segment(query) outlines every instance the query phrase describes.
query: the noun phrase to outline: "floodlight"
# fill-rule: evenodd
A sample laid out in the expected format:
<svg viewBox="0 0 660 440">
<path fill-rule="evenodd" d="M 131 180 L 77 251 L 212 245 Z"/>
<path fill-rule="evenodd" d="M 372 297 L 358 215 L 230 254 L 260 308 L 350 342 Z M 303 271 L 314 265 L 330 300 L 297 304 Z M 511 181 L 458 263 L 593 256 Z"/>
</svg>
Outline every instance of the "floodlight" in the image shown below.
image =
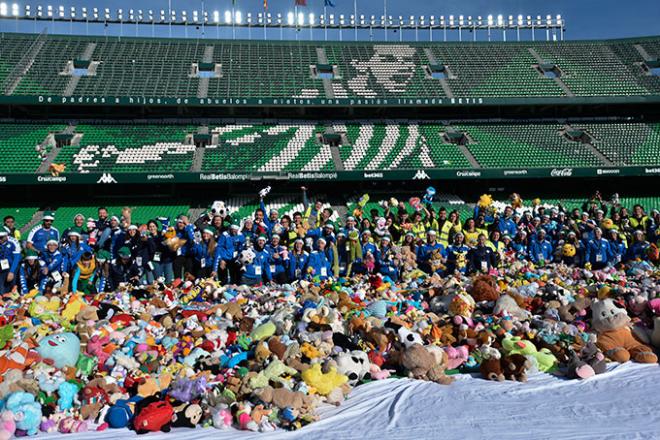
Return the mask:
<svg viewBox="0 0 660 440">
<path fill-rule="evenodd" d="M 293 12 L 288 12 L 287 17 L 287 22 L 289 26 L 292 26 L 294 23 L 294 16 Z"/>
<path fill-rule="evenodd" d="M 518 15 L 518 17 L 517 22 L 518 26 L 522 26 L 523 24 L 523 17 L 522 15 Z"/>
<path fill-rule="evenodd" d="M 488 26 L 493 26 L 493 15 L 488 15 L 487 19 L 488 21 Z"/>
<path fill-rule="evenodd" d="M 7 16 L 8 14 L 8 8 L 6 3 L 5 2 L 1 2 L 3 3 L 0 3 L 0 16 Z"/>
<path fill-rule="evenodd" d="M 315 23 L 315 14 L 310 12 L 308 18 L 310 25 L 314 25 Z"/>
<path fill-rule="evenodd" d="M 19 8 L 18 4 L 14 3 L 12 5 L 12 14 L 15 18 L 16 17 L 19 15 Z"/>
<path fill-rule="evenodd" d="M 503 26 L 504 23 L 503 18 L 503 17 L 500 13 L 497 18 L 497 22 L 498 26 Z"/>
<path fill-rule="evenodd" d="M 235 14 L 235 22 L 240 25 L 241 24 L 242 24 L 243 19 L 241 11 L 236 11 Z"/>
<path fill-rule="evenodd" d="M 299 26 L 303 26 L 304 24 L 304 14 L 303 12 L 299 12 L 298 15 L 298 24 Z"/>
<path fill-rule="evenodd" d="M 228 24 L 232 22 L 232 18 L 231 11 L 227 10 L 224 13 L 224 19 L 225 23 L 229 23 Z"/>
</svg>

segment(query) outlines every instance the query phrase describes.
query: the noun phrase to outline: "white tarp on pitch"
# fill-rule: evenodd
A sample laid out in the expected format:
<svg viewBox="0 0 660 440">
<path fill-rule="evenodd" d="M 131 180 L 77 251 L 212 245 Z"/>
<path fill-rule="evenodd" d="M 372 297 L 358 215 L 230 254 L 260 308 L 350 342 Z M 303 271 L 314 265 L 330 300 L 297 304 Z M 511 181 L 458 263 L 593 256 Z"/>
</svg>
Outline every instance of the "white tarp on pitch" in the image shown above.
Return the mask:
<svg viewBox="0 0 660 440">
<path fill-rule="evenodd" d="M 527 383 L 490 382 L 464 375 L 456 377 L 456 382 L 449 386 L 410 380 L 391 380 L 372 382 L 355 389 L 348 400 L 338 407 L 320 408 L 321 420 L 296 432 L 280 431 L 264 434 L 208 429 L 177 429 L 168 434 L 157 433 L 138 436 L 144 440 L 165 439 L 300 439 L 435 439 L 505 439 L 509 440 L 572 439 L 660 439 L 660 366 L 628 363 L 623 365 L 611 364 L 607 373 L 582 381 L 561 379 L 545 374 L 532 375 Z M 38 438 L 113 440 L 138 437 L 132 432 L 121 430 L 108 430 L 100 433 L 91 432 L 74 435 L 47 435 Z"/>
</svg>

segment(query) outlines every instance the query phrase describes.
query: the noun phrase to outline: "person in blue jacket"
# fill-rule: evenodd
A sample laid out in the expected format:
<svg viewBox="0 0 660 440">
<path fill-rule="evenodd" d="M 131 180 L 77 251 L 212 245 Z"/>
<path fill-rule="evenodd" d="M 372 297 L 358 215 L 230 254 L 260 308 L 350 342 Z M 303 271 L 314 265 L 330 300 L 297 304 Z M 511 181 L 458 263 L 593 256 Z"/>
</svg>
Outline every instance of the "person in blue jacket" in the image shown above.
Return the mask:
<svg viewBox="0 0 660 440">
<path fill-rule="evenodd" d="M 429 261 L 434 251 L 439 250 L 444 257 L 446 254 L 444 246 L 437 241 L 437 235 L 434 229 L 427 232 L 427 241 L 423 244 L 417 248 L 417 262 L 421 270 L 427 273 L 431 273 L 431 268 L 429 264 Z"/>
<path fill-rule="evenodd" d="M 220 236 L 218 241 L 219 257 L 217 261 L 218 264 L 215 270 L 219 274 L 219 279 L 223 285 L 231 282 L 238 283 L 240 279 L 240 268 L 237 262 L 238 256 L 245 246 L 246 238 L 240 230 L 240 226 L 236 223 L 232 223 L 227 231 L 224 231 Z"/>
<path fill-rule="evenodd" d="M 610 243 L 606 239 L 602 237 L 602 230 L 597 226 L 593 231 L 593 238 L 587 242 L 585 256 L 585 263 L 590 263 L 592 269 L 601 269 L 607 266 L 613 259 Z"/>
<path fill-rule="evenodd" d="M 338 276 L 346 276 L 347 270 L 349 263 L 349 256 L 347 238 L 346 234 L 345 229 L 339 230 L 336 235 L 336 249 L 338 261 Z"/>
<path fill-rule="evenodd" d="M 73 227 L 69 228 L 67 242 L 64 246 L 61 247 L 61 252 L 63 256 L 63 272 L 72 272 L 75 268 L 77 263 L 82 255 L 86 252 L 92 252 L 92 249 L 85 243 L 81 243 L 81 230 Z"/>
<path fill-rule="evenodd" d="M 610 244 L 613 261 L 612 261 L 615 265 L 621 263 L 626 255 L 627 249 L 625 241 L 622 240 L 619 235 L 619 231 L 616 229 L 612 229 L 609 231 L 610 237 Z"/>
<path fill-rule="evenodd" d="M 529 248 L 529 254 L 533 263 L 540 265 L 544 265 L 552 262 L 554 249 L 551 243 L 546 238 L 546 231 L 543 229 L 538 229 L 535 237 L 530 241 Z"/>
<path fill-rule="evenodd" d="M 45 275 L 41 281 L 40 286 L 40 292 L 43 292 L 48 286 L 52 287 L 61 286 L 63 279 L 62 273 L 63 261 L 63 257 L 58 249 L 59 241 L 52 239 L 47 242 L 45 251 L 41 253 L 41 258 L 45 264 L 41 271 Z"/>
<path fill-rule="evenodd" d="M 195 244 L 193 248 L 193 254 L 195 270 L 197 278 L 215 278 L 217 275 L 218 262 L 220 258 L 220 249 L 214 238 L 215 229 L 210 226 L 206 226 L 202 232 L 200 242 Z"/>
<path fill-rule="evenodd" d="M 316 245 L 317 249 L 312 251 L 309 256 L 308 265 L 308 271 L 312 278 L 317 277 L 321 280 L 327 279 L 332 274 L 331 262 L 328 258 L 326 251 L 327 251 L 327 243 L 324 237 L 317 238 Z"/>
<path fill-rule="evenodd" d="M 459 272 L 465 274 L 468 268 L 468 254 L 470 249 L 464 242 L 464 234 L 461 232 L 457 232 L 454 236 L 453 243 L 445 249 L 446 263 L 446 273 L 450 275 Z"/>
<path fill-rule="evenodd" d="M 637 260 L 635 259 L 645 260 L 648 258 L 646 250 L 650 244 L 645 240 L 643 231 L 639 230 L 634 230 L 632 241 L 625 255 L 625 260 L 628 261 Z"/>
<path fill-rule="evenodd" d="M 46 277 L 41 270 L 45 264 L 42 260 L 40 260 L 37 252 L 33 249 L 27 249 L 25 257 L 20 265 L 19 271 L 20 277 L 20 290 L 21 294 L 26 294 L 35 288 L 40 289 L 42 279 Z"/>
<path fill-rule="evenodd" d="M 309 253 L 304 250 L 304 241 L 300 238 L 295 240 L 292 251 L 289 254 L 288 276 L 290 282 L 303 280 L 306 276 L 309 257 Z"/>
<path fill-rule="evenodd" d="M 195 243 L 194 229 L 194 225 L 190 223 L 187 216 L 182 215 L 177 218 L 175 229 L 177 237 L 182 240 L 186 240 L 185 244 L 177 250 L 177 255 L 174 260 L 173 264 L 174 278 L 183 278 L 186 273 L 193 273 L 193 251 Z"/>
<path fill-rule="evenodd" d="M 21 258 L 21 250 L 20 245 L 14 238 L 9 239 L 9 234 L 3 227 L 0 231 L 0 295 L 11 291 L 17 280 L 17 272 Z"/>
<path fill-rule="evenodd" d="M 499 218 L 498 227 L 502 235 L 508 235 L 512 237 L 516 235 L 517 229 L 517 224 L 513 221 L 512 217 L 513 213 L 513 209 L 509 206 L 507 206 L 504 211 L 503 216 Z"/>
<path fill-rule="evenodd" d="M 252 286 L 264 282 L 270 282 L 272 279 L 269 262 L 269 255 L 265 248 L 265 246 L 267 239 L 265 234 L 261 234 L 257 238 L 253 248 L 254 257 L 253 261 L 245 266 L 241 279 L 241 284 L 244 284 Z"/>
<path fill-rule="evenodd" d="M 290 262 L 287 248 L 280 244 L 280 236 L 277 234 L 272 234 L 271 243 L 267 244 L 265 248 L 269 255 L 269 261 L 270 269 L 273 280 L 279 284 L 283 284 L 286 283 L 288 276 L 288 267 Z"/>
<path fill-rule="evenodd" d="M 277 209 L 273 208 L 269 211 L 266 209 L 265 202 L 262 196 L 260 199 L 260 206 L 261 210 L 264 214 L 263 222 L 265 223 L 268 235 L 272 234 L 274 226 L 279 223 L 279 213 Z M 268 212 L 268 216 L 264 215 Z"/>
<path fill-rule="evenodd" d="M 38 225 L 33 228 L 28 235 L 26 247 L 29 249 L 34 249 L 38 252 L 42 252 L 45 251 L 48 240 L 56 240 L 59 244 L 60 236 L 59 231 L 51 225 L 54 220 L 54 216 L 52 212 L 48 212 L 44 215 L 42 225 Z"/>
<path fill-rule="evenodd" d="M 362 254 L 365 255 L 370 252 L 374 257 L 377 262 L 379 259 L 379 251 L 377 247 L 371 240 L 372 234 L 370 230 L 367 229 L 362 232 L 361 237 Z"/>
<path fill-rule="evenodd" d="M 394 252 L 392 251 L 391 238 L 388 234 L 382 236 L 380 242 L 380 248 L 378 253 L 379 259 L 377 260 L 379 268 L 379 272 L 384 275 L 387 276 L 394 281 L 398 281 L 398 269 L 394 263 Z"/>
<path fill-rule="evenodd" d="M 306 236 L 314 239 L 314 242 L 320 238 L 324 238 L 327 244 L 336 242 L 335 232 L 335 225 L 331 221 L 327 221 L 322 227 L 311 229 L 308 230 Z"/>
</svg>

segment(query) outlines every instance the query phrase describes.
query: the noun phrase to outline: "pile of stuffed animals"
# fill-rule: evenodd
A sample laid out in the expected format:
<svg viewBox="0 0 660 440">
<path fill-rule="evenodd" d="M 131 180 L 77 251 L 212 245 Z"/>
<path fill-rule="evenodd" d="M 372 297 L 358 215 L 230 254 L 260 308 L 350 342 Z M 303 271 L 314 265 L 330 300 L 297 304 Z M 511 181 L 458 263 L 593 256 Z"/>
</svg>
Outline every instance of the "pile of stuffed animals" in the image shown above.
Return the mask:
<svg viewBox="0 0 660 440">
<path fill-rule="evenodd" d="M 43 432 L 71 433 L 98 430 L 128 428 L 139 434 L 181 427 L 208 427 L 268 432 L 277 429 L 297 429 L 317 419 L 316 408 L 322 404 L 340 405 L 353 388 L 369 381 L 391 378 L 413 378 L 448 385 L 459 372 L 487 380 L 523 382 L 538 371 L 580 381 L 605 372 L 608 361 L 657 363 L 656 351 L 660 348 L 660 273 L 646 263 L 636 263 L 624 270 L 591 271 L 558 265 L 540 268 L 518 261 L 497 274 L 468 277 L 430 277 L 413 268 L 397 284 L 382 276 L 306 282 L 274 287 L 221 286 L 212 280 L 176 281 L 173 285 L 123 286 L 116 292 L 87 296 L 75 293 L 5 295 L 0 305 L 0 440 Z"/>
</svg>

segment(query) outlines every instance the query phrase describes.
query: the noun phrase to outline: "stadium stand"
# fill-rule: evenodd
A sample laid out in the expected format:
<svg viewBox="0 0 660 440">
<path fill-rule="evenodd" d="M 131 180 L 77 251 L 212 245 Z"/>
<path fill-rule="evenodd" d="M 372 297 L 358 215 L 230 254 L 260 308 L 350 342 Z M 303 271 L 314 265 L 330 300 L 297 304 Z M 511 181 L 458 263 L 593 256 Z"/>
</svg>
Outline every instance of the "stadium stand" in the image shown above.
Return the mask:
<svg viewBox="0 0 660 440">
<path fill-rule="evenodd" d="M 48 35 L 39 47 L 34 60 L 11 94 L 18 96 L 49 94 L 55 95 L 98 96 L 245 98 L 338 98 L 547 97 L 642 96 L 660 93 L 660 77 L 649 75 L 643 64 L 657 60 L 660 38 L 654 37 L 622 40 L 506 43 L 413 43 L 319 42 L 186 40 Z M 0 38 L 0 80 L 5 80 L 12 67 L 22 58 L 21 48 L 38 37 L 33 35 L 3 34 Z M 93 63 L 95 67 L 70 84 L 71 64 L 82 66 Z M 641 46 L 650 59 L 646 60 L 636 46 Z M 326 69 L 325 76 L 319 75 L 319 69 Z M 210 75 L 198 75 L 202 69 Z"/>
<path fill-rule="evenodd" d="M 209 124 L 209 143 L 203 147 L 199 171 L 204 172 L 264 172 L 334 171 L 341 168 L 347 171 L 490 168 L 544 168 L 557 166 L 576 167 L 657 165 L 660 154 L 660 124 L 617 120 L 590 122 L 580 121 L 574 122 L 498 122 L 488 123 L 407 121 L 391 122 L 361 121 L 321 123 L 301 122 Z M 84 123 L 70 126 L 74 140 L 54 153 L 53 163 L 66 165 L 66 173 L 97 173 L 186 172 L 191 170 L 198 146 L 193 143 L 193 137 L 200 126 L 189 124 L 98 124 Z M 0 128 L 0 151 L 7 159 L 0 168 L 0 172 L 8 174 L 36 173 L 43 159 L 34 148 L 42 143 L 46 155 L 55 144 L 55 135 L 65 130 L 66 124 L 1 123 Z M 339 139 L 337 160 L 333 160 L 331 148 L 324 135 L 329 130 Z"/>
<path fill-rule="evenodd" d="M 54 162 L 66 164 L 69 170 L 82 173 L 113 171 L 117 172 L 174 171 L 188 171 L 192 164 L 194 145 L 184 143 L 187 134 L 193 132 L 195 127 L 183 125 L 137 125 L 133 124 L 105 125 L 91 125 L 85 124 L 76 126 L 76 133 L 83 134 L 79 145 L 64 146 L 56 158 Z"/>
<path fill-rule="evenodd" d="M 46 141 L 49 134 L 58 132 L 66 127 L 62 124 L 38 124 L 26 123 L 16 124 L 2 123 L 0 126 L 0 156 L 3 158 L 0 170 L 4 173 L 24 173 L 35 172 L 41 162 L 41 158 L 38 152 L 36 151 L 36 147 Z"/>
</svg>

